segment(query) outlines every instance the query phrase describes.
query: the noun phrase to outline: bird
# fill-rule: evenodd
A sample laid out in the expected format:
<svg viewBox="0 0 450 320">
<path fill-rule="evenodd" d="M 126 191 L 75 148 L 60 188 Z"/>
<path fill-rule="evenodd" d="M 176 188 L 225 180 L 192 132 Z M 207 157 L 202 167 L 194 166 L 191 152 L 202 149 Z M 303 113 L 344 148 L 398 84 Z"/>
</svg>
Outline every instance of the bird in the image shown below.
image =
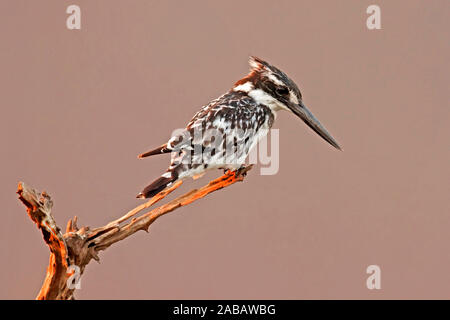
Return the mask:
<svg viewBox="0 0 450 320">
<path fill-rule="evenodd" d="M 136 198 L 151 198 L 166 188 L 171 186 L 177 181 L 202 176 L 207 170 L 218 169 L 235 171 L 245 169 L 245 162 L 248 155 L 262 137 L 267 135 L 279 111 L 287 111 L 303 120 L 311 129 L 337 150 L 342 150 L 337 142 L 308 109 L 303 102 L 302 95 L 297 85 L 282 70 L 255 56 L 249 56 L 250 72 L 244 77 L 236 82 L 229 91 L 201 108 L 188 123 L 186 128 L 175 134 L 165 143 L 147 152 L 140 154 L 138 159 L 161 154 L 172 153 L 170 165 L 164 173 L 146 187 L 138 194 Z"/>
</svg>

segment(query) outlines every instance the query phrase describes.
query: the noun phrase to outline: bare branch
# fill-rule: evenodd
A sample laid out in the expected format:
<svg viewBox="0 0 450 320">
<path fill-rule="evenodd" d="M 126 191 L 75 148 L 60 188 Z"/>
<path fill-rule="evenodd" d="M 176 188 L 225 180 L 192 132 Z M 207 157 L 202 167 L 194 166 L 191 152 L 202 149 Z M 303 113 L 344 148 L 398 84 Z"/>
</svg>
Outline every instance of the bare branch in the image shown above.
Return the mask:
<svg viewBox="0 0 450 320">
<path fill-rule="evenodd" d="M 61 299 L 66 298 L 59 295 L 60 291 L 52 290 L 52 288 L 64 288 L 66 279 L 65 274 L 68 266 L 67 261 L 67 248 L 64 238 L 51 213 L 52 203 L 50 196 L 43 192 L 39 194 L 33 189 L 22 182 L 18 186 L 18 190 L 19 198 L 27 208 L 28 215 L 36 224 L 43 234 L 44 240 L 49 247 L 51 254 L 46 276 L 44 283 L 38 295 L 37 299 Z"/>
<path fill-rule="evenodd" d="M 227 173 L 199 189 L 195 189 L 167 203 L 136 217 L 136 215 L 163 199 L 181 185 L 181 180 L 171 187 L 161 192 L 147 202 L 136 207 L 123 216 L 101 227 L 92 229 L 88 227 L 77 228 L 77 216 L 67 222 L 66 234 L 62 235 L 51 213 L 52 203 L 50 196 L 43 191 L 41 195 L 23 183 L 19 183 L 18 192 L 19 198 L 27 208 L 28 214 L 42 232 L 45 240 L 51 252 L 49 265 L 44 283 L 36 299 L 74 299 L 73 295 L 75 287 L 67 283 L 69 278 L 68 267 L 75 264 L 82 275 L 87 265 L 92 259 L 99 261 L 98 252 L 106 249 L 116 242 L 123 240 L 140 230 L 148 231 L 150 225 L 158 218 L 181 207 L 200 199 L 213 192 L 243 180 L 246 174 L 252 167 L 251 165 L 237 171 Z"/>
</svg>

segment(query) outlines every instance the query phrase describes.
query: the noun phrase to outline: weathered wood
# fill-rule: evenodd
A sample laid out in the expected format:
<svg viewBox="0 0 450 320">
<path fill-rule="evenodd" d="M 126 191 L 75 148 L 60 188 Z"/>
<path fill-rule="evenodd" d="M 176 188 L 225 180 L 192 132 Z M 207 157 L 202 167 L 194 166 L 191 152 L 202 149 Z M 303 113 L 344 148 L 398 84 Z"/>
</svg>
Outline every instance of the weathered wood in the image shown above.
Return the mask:
<svg viewBox="0 0 450 320">
<path fill-rule="evenodd" d="M 22 182 L 19 183 L 18 190 L 19 198 L 26 207 L 29 216 L 42 232 L 44 239 L 50 250 L 50 260 L 45 279 L 41 289 L 36 299 L 45 300 L 63 300 L 74 299 L 74 293 L 75 287 L 68 281 L 71 275 L 69 266 L 77 266 L 81 276 L 89 262 L 93 259 L 99 262 L 98 252 L 106 249 L 116 242 L 123 240 L 140 230 L 148 231 L 150 225 L 158 218 L 181 207 L 189 204 L 213 192 L 243 180 L 246 174 L 252 167 L 251 165 L 243 169 L 233 172 L 228 172 L 199 189 L 195 189 L 161 206 L 151 210 L 135 218 L 135 216 L 164 198 L 181 185 L 181 181 L 161 192 L 147 202 L 136 207 L 123 216 L 101 227 L 92 229 L 86 226 L 81 228 L 77 227 L 77 216 L 67 222 L 66 233 L 62 234 L 53 217 L 51 211 L 53 203 L 49 195 L 44 192 L 40 194 Z"/>
</svg>

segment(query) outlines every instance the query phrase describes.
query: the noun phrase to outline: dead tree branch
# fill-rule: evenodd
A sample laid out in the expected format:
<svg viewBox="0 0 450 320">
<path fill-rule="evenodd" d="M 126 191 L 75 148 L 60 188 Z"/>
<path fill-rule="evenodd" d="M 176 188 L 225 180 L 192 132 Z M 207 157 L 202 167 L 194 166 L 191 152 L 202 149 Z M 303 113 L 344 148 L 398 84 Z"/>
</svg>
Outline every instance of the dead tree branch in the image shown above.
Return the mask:
<svg viewBox="0 0 450 320">
<path fill-rule="evenodd" d="M 106 249 L 116 242 L 123 240 L 140 230 L 148 231 L 150 225 L 158 218 L 181 207 L 189 204 L 213 192 L 243 180 L 246 173 L 252 168 L 250 166 L 234 172 L 228 172 L 200 189 L 195 189 L 161 206 L 135 217 L 135 216 L 164 198 L 181 185 L 181 181 L 161 192 L 147 202 L 138 206 L 123 216 L 101 227 L 91 229 L 87 226 L 81 228 L 77 228 L 77 216 L 67 223 L 66 233 L 62 234 L 53 217 L 51 211 L 53 203 L 49 195 L 44 192 L 40 194 L 22 182 L 19 183 L 18 190 L 19 198 L 26 207 L 29 216 L 41 231 L 44 239 L 50 250 L 50 259 L 45 279 L 41 289 L 36 299 L 43 300 L 51 300 L 58 299 L 63 300 L 74 299 L 74 291 L 76 287 L 71 281 L 73 271 L 71 266 L 76 266 L 80 277 L 91 259 L 99 261 L 98 252 Z"/>
</svg>

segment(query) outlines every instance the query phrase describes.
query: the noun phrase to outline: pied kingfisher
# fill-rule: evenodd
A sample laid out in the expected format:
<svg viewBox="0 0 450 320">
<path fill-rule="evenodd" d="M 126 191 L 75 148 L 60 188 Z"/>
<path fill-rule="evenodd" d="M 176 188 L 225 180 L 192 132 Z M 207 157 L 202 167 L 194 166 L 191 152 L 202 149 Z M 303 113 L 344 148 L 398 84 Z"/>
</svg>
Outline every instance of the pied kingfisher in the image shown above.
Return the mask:
<svg viewBox="0 0 450 320">
<path fill-rule="evenodd" d="M 157 148 L 139 155 L 139 158 L 166 153 L 172 153 L 171 163 L 167 171 L 145 188 L 137 197 L 142 198 L 150 198 L 180 179 L 200 176 L 210 169 L 238 170 L 245 165 L 245 161 L 250 151 L 262 137 L 266 135 L 272 126 L 278 111 L 283 110 L 289 111 L 301 118 L 307 125 L 335 148 L 340 149 L 339 145 L 306 107 L 303 103 L 301 93 L 296 84 L 282 71 L 259 58 L 253 56 L 249 59 L 250 73 L 236 83 L 227 93 L 212 101 L 197 112 L 184 130 L 170 138 L 168 142 Z"/>
</svg>

